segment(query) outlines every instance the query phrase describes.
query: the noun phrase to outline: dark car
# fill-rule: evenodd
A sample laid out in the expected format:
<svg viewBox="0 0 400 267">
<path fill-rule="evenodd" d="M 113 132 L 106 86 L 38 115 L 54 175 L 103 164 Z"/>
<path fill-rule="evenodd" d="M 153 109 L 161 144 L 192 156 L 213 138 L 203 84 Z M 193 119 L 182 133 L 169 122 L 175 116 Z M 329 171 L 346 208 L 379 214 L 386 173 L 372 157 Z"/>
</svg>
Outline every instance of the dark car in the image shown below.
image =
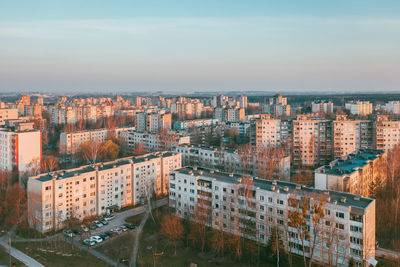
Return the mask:
<svg viewBox="0 0 400 267">
<path fill-rule="evenodd" d="M 124 224 L 125 228 L 126 226 L 127 228 L 132 230 L 136 228 L 137 227 L 133 224 Z"/>
<path fill-rule="evenodd" d="M 91 223 L 89 227 L 91 230 L 95 230 L 97 227 L 96 225 L 92 223 L 92 225 Z"/>
<path fill-rule="evenodd" d="M 109 237 L 110 236 L 105 233 L 101 234 L 100 237 L 104 240 L 108 239 Z"/>
<path fill-rule="evenodd" d="M 77 228 L 73 229 L 72 232 L 76 235 L 81 235 L 81 231 Z"/>
<path fill-rule="evenodd" d="M 109 224 L 107 220 L 103 218 L 103 219 L 100 220 L 101 223 L 105 225 L 108 225 Z"/>
</svg>

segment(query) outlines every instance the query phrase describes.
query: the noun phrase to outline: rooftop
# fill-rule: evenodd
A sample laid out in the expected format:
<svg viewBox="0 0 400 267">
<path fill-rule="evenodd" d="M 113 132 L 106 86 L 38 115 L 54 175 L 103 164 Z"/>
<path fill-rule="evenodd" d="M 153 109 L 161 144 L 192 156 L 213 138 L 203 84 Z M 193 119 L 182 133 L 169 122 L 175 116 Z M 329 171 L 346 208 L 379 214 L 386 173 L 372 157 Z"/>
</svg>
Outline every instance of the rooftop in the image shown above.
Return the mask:
<svg viewBox="0 0 400 267">
<path fill-rule="evenodd" d="M 343 175 L 350 174 L 358 170 L 356 168 L 362 167 L 368 164 L 369 162 L 374 160 L 384 153 L 383 151 L 370 149 L 360 149 L 357 153 L 353 153 L 341 159 L 334 160 L 328 165 L 323 166 L 317 169 L 315 173 L 324 173 L 334 175 Z"/>
<path fill-rule="evenodd" d="M 323 190 L 307 187 L 306 186 L 288 182 L 273 180 L 268 180 L 252 177 L 255 188 L 259 188 L 265 190 L 277 192 L 279 189 L 279 193 L 284 194 L 296 193 L 294 194 L 299 195 L 323 194 L 329 196 L 329 203 L 336 203 L 342 206 L 349 206 L 361 208 L 363 209 L 369 206 L 369 205 L 376 200 L 370 198 L 366 198 L 358 195 L 337 191 L 327 190 Z M 202 176 L 203 180 L 205 178 L 216 179 L 223 182 L 239 184 L 243 175 L 225 173 L 203 168 L 185 167 L 174 171 L 175 172 L 197 176 Z"/>
<path fill-rule="evenodd" d="M 59 179 L 64 179 L 69 178 L 86 173 L 92 172 L 97 170 L 100 171 L 106 170 L 125 165 L 133 163 L 133 164 L 138 163 L 144 162 L 149 160 L 161 157 L 169 157 L 177 154 L 176 153 L 170 152 L 154 152 L 156 153 L 151 153 L 138 156 L 122 158 L 113 161 L 96 163 L 96 164 L 85 165 L 77 168 L 68 169 L 64 170 L 58 170 L 53 172 L 40 174 L 36 176 L 30 177 L 30 179 L 36 179 L 42 182 L 50 181 L 54 178 Z"/>
</svg>

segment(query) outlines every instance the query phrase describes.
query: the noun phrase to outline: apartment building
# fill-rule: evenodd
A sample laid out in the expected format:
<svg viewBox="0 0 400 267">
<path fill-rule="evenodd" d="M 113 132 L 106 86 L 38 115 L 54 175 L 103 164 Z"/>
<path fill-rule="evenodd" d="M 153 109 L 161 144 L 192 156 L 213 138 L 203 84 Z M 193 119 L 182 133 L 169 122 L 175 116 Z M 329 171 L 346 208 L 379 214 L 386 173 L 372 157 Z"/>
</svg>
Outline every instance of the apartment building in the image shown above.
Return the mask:
<svg viewBox="0 0 400 267">
<path fill-rule="evenodd" d="M 389 120 L 389 117 L 386 115 L 377 115 L 376 119 L 373 125 L 374 147 L 379 150 L 388 151 L 396 145 L 400 143 L 400 121 Z"/>
<path fill-rule="evenodd" d="M 395 115 L 399 115 L 400 113 L 400 101 L 389 101 L 389 102 L 385 104 L 384 108 L 386 111 Z"/>
<path fill-rule="evenodd" d="M 123 127 L 125 128 L 107 129 L 99 129 L 82 131 L 63 133 L 60 134 L 60 152 L 67 154 L 74 154 L 78 152 L 81 144 L 87 142 L 102 143 L 109 139 L 114 138 L 119 138 L 120 132 L 125 131 L 134 130 L 134 127 Z"/>
<path fill-rule="evenodd" d="M 181 144 L 190 144 L 190 136 L 176 134 L 172 132 L 167 134 L 169 136 L 165 136 L 165 138 L 159 134 L 153 133 L 142 132 L 138 132 L 131 130 L 126 131 L 120 131 L 120 137 L 123 143 L 123 149 L 133 151 L 137 145 L 142 144 L 147 151 L 156 151 L 168 149 L 172 149 L 173 146 Z M 169 140 L 162 140 L 167 139 Z"/>
<path fill-rule="evenodd" d="M 368 120 L 349 120 L 346 115 L 337 115 L 335 121 L 333 121 L 334 141 L 333 145 L 334 155 L 335 159 L 343 157 L 360 149 L 365 149 L 373 147 L 373 123 Z"/>
<path fill-rule="evenodd" d="M 72 217 L 81 220 L 88 216 L 106 214 L 108 210 L 137 204 L 146 199 L 148 194 L 168 194 L 170 172 L 181 167 L 181 155 L 169 152 L 161 152 L 141 156 L 124 158 L 109 162 L 87 165 L 76 168 L 41 174 L 29 178 L 27 187 L 28 195 L 28 216 L 30 225 L 39 231 L 44 232 L 63 227 L 65 220 Z"/>
<path fill-rule="evenodd" d="M 0 125 L 4 125 L 6 120 L 13 120 L 18 119 L 19 115 L 18 114 L 18 109 L 14 108 L 0 108 Z"/>
<path fill-rule="evenodd" d="M 172 103 L 171 104 L 171 113 L 175 115 L 176 115 L 179 120 L 190 119 L 200 118 L 204 110 L 204 104 L 198 99 L 185 98 L 185 97 L 180 96 L 178 97 L 173 99 Z"/>
<path fill-rule="evenodd" d="M 42 153 L 41 134 L 39 130 L 33 130 L 33 123 L 29 124 L 21 123 L 16 123 L 9 127 L 0 128 L 0 170 L 7 171 L 11 171 L 15 169 L 20 172 L 25 172 L 32 168 L 35 168 L 40 165 L 41 153 Z"/>
<path fill-rule="evenodd" d="M 293 163 L 296 166 L 320 166 L 329 163 L 332 159 L 332 132 L 332 121 L 330 120 L 315 118 L 309 115 L 298 115 L 296 120 L 293 120 Z"/>
<path fill-rule="evenodd" d="M 322 112 L 326 114 L 334 113 L 333 112 L 333 104 L 331 101 L 323 100 L 316 100 L 312 102 L 312 112 L 314 113 L 318 113 Z"/>
<path fill-rule="evenodd" d="M 315 170 L 315 187 L 319 189 L 325 189 L 336 190 L 366 196 L 370 196 L 370 186 L 373 184 L 377 185 L 386 182 L 387 174 L 384 167 L 387 162 L 387 153 L 378 150 L 366 149 L 362 149 L 354 153 L 350 154 L 343 158 L 332 161 L 329 165 L 323 166 Z"/>
<path fill-rule="evenodd" d="M 207 168 L 216 169 L 222 171 L 233 173 L 237 173 L 255 175 L 261 175 L 260 170 L 262 167 L 256 154 L 246 156 L 246 163 L 243 162 L 243 156 L 240 151 L 235 149 L 216 147 L 209 147 L 198 145 L 178 145 L 173 147 L 173 151 L 182 155 L 182 166 L 197 166 Z M 282 155 L 277 159 L 273 159 L 277 162 L 271 166 L 267 167 L 274 167 L 274 175 L 282 180 L 290 181 L 290 155 Z M 265 162 L 272 159 L 264 159 Z M 269 170 L 263 170 L 264 174 Z"/>
<path fill-rule="evenodd" d="M 290 105 L 287 104 L 287 98 L 286 98 L 279 94 L 278 94 L 270 98 L 267 104 L 263 105 L 263 113 L 269 113 L 274 116 L 283 116 L 281 115 L 290 116 L 291 110 Z"/>
<path fill-rule="evenodd" d="M 220 121 L 234 122 L 239 121 L 243 121 L 245 117 L 245 109 L 243 108 L 235 108 L 226 107 L 222 108 L 215 108 L 214 111 L 214 118 Z"/>
<path fill-rule="evenodd" d="M 173 129 L 176 130 L 182 130 L 197 127 L 207 127 L 215 125 L 219 123 L 219 120 L 217 119 L 195 119 L 197 120 L 192 120 L 178 121 L 174 122 Z"/>
<path fill-rule="evenodd" d="M 273 181 L 218 172 L 208 169 L 184 167 L 171 173 L 170 181 L 169 204 L 175 211 L 178 216 L 203 223 L 210 227 L 247 238 L 266 245 L 275 228 L 288 252 L 309 257 L 314 248 L 313 260 L 325 264 L 336 263 L 341 266 L 348 266 L 349 260 L 353 258 L 357 266 L 362 266 L 366 260 L 372 260 L 375 256 L 375 200 L 347 193 L 309 188 L 291 183 L 279 181 Z M 301 236 L 296 227 L 292 224 L 288 215 L 301 210 L 304 205 L 308 205 L 308 212 L 312 213 L 311 208 L 314 204 L 322 207 L 324 215 L 320 222 L 314 223 L 309 216 L 305 219 L 309 230 L 310 238 L 302 242 Z"/>
<path fill-rule="evenodd" d="M 359 115 L 364 116 L 368 115 L 372 113 L 372 103 L 371 103 L 368 101 L 352 101 L 350 102 L 345 104 L 345 108 L 350 111 L 351 114 L 355 115 Z"/>
<path fill-rule="evenodd" d="M 161 111 L 163 112 L 141 112 L 136 114 L 135 117 L 136 118 L 135 123 L 136 130 L 142 132 L 148 131 L 153 133 L 158 132 L 164 129 L 171 130 L 172 116 L 170 113 L 165 113 L 165 111 Z"/>
<path fill-rule="evenodd" d="M 271 118 L 270 114 L 261 114 L 260 118 L 255 121 L 255 145 L 258 147 L 276 147 L 280 146 L 284 144 L 290 143 L 291 123 L 286 120 Z"/>
</svg>

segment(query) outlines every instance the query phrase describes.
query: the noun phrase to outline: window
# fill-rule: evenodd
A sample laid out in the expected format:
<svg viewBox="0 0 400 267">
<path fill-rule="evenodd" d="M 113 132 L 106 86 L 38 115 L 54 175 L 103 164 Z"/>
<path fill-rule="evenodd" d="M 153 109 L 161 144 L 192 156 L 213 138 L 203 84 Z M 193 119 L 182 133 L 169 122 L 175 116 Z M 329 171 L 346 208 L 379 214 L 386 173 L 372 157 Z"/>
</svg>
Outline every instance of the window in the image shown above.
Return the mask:
<svg viewBox="0 0 400 267">
<path fill-rule="evenodd" d="M 336 212 L 336 217 L 339 218 L 343 219 L 344 217 L 344 213 L 340 212 Z"/>
</svg>

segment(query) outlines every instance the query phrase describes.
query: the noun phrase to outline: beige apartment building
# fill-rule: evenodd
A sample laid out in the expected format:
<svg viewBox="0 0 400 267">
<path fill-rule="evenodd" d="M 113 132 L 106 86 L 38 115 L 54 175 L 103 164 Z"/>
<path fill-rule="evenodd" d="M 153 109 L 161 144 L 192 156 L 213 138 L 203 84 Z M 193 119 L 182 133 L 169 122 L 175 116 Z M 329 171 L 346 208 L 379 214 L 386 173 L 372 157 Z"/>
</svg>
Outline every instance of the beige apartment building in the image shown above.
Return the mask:
<svg viewBox="0 0 400 267">
<path fill-rule="evenodd" d="M 294 166 L 306 166 L 310 167 L 317 166 L 329 163 L 332 159 L 332 121 L 330 120 L 315 118 L 310 115 L 298 115 L 295 121 L 293 120 L 293 162 Z"/>
<path fill-rule="evenodd" d="M 134 157 L 122 158 L 114 161 L 82 166 L 78 168 L 57 171 L 38 175 L 29 178 L 27 187 L 28 195 L 28 212 L 30 225 L 39 231 L 44 232 L 63 227 L 65 221 L 69 218 L 73 217 L 81 220 L 88 216 L 105 214 L 112 209 L 135 205 L 146 199 L 149 194 L 155 193 L 159 195 L 167 194 L 169 189 L 169 176 L 171 171 L 181 167 L 181 155 L 170 152 L 160 152 Z"/>
<path fill-rule="evenodd" d="M 373 144 L 373 126 L 371 121 L 367 120 L 349 120 L 346 115 L 337 115 L 335 121 L 333 121 L 334 141 L 333 146 L 334 154 L 334 158 L 341 158 L 360 149 L 372 148 Z"/>
<path fill-rule="evenodd" d="M 271 118 L 270 114 L 261 114 L 259 119 L 256 119 L 255 124 L 255 141 L 257 147 L 277 147 L 286 144 L 290 143 L 290 125 L 289 121 L 273 118 Z"/>
<path fill-rule="evenodd" d="M 127 128 L 105 129 L 88 130 L 75 132 L 61 133 L 60 136 L 60 152 L 67 154 L 74 154 L 78 152 L 81 144 L 86 142 L 101 143 L 105 142 L 107 139 L 114 138 L 118 138 L 122 131 L 134 130 L 133 126 Z"/>
<path fill-rule="evenodd" d="M 370 196 L 371 185 L 373 184 L 377 185 L 386 182 L 387 174 L 384 167 L 387 162 L 387 153 L 378 150 L 366 149 L 361 149 L 356 153 L 350 154 L 342 158 L 332 161 L 329 165 L 323 166 L 315 170 L 315 188 L 320 189 L 325 189 L 336 190 L 349 193 L 362 195 L 367 197 Z"/>
<path fill-rule="evenodd" d="M 302 256 L 310 257 L 311 250 L 314 250 L 313 261 L 328 265 L 348 266 L 351 257 L 355 262 L 356 266 L 365 266 L 365 261 L 374 261 L 375 253 L 375 200 L 357 195 L 335 191 L 315 189 L 287 182 L 266 180 L 253 177 L 246 178 L 240 175 L 217 172 L 208 169 L 185 167 L 171 173 L 170 181 L 169 204 L 180 217 L 202 223 L 212 228 L 253 240 L 266 246 L 271 235 L 277 231 L 287 251 Z M 303 241 L 297 227 L 291 227 L 289 213 L 294 212 L 300 212 L 303 205 L 313 206 L 314 204 L 321 207 L 325 214 L 319 222 L 315 222 L 310 218 L 306 219 L 310 237 Z"/>
<path fill-rule="evenodd" d="M 373 126 L 374 138 L 374 147 L 379 150 L 388 151 L 396 145 L 400 143 L 400 121 L 389 120 L 389 116 L 385 115 L 377 115 L 376 119 Z"/>
</svg>

